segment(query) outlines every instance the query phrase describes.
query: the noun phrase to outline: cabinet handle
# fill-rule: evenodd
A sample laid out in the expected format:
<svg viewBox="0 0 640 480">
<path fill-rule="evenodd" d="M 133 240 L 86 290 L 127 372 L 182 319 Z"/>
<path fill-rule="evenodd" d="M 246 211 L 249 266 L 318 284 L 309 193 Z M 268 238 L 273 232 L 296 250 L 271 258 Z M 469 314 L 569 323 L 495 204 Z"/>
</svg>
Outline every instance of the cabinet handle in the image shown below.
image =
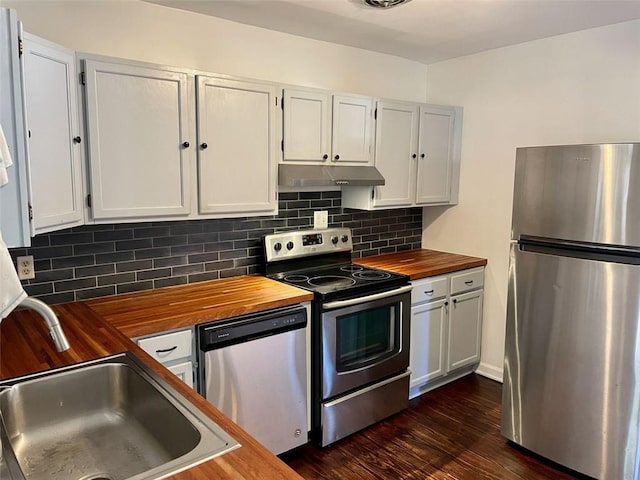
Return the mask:
<svg viewBox="0 0 640 480">
<path fill-rule="evenodd" d="M 163 349 L 158 349 L 155 351 L 157 354 L 168 353 L 173 351 L 177 349 L 177 345 L 174 346 L 169 348 Z"/>
<path fill-rule="evenodd" d="M 336 161 L 340 159 L 340 156 L 339 155 L 335 155 L 334 159 L 336 160 Z"/>
<path fill-rule="evenodd" d="M 80 144 L 81 142 L 81 137 L 79 136 L 77 136 L 73 138 L 73 142 L 77 144 Z"/>
<path fill-rule="evenodd" d="M 191 145 L 190 144 L 188 141 L 186 141 L 182 143 L 182 147 L 187 148 Z"/>
<path fill-rule="evenodd" d="M 328 158 L 328 154 L 324 154 L 322 157 L 323 160 L 327 160 Z"/>
<path fill-rule="evenodd" d="M 457 299 L 453 299 L 453 303 L 456 304 L 457 304 Z"/>
<path fill-rule="evenodd" d="M 202 143 L 200 146 L 203 150 L 208 148 L 208 147 L 207 143 Z"/>
<path fill-rule="evenodd" d="M 412 158 L 415 159 L 417 158 L 417 154 L 413 153 L 415 154 L 412 154 Z"/>
<path fill-rule="evenodd" d="M 423 292 L 427 295 L 431 295 L 435 292 L 434 291 L 433 289 Z"/>
<path fill-rule="evenodd" d="M 445 307 L 449 305 L 449 302 L 447 301 L 445 301 L 444 304 Z"/>
<path fill-rule="evenodd" d="M 425 154 L 423 152 L 421 155 L 420 153 L 420 158 L 425 158 Z"/>
<path fill-rule="evenodd" d="M 473 285 L 473 280 L 468 280 L 470 281 L 466 281 L 464 282 L 465 284 L 471 286 L 469 285 Z"/>
</svg>

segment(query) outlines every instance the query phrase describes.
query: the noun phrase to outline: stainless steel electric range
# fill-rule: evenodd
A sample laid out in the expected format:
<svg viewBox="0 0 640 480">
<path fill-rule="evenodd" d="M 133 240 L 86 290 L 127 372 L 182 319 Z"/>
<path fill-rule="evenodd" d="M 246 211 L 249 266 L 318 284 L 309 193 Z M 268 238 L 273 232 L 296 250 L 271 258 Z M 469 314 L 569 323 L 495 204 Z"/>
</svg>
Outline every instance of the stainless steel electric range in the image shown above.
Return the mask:
<svg viewBox="0 0 640 480">
<path fill-rule="evenodd" d="M 360 266 L 350 262 L 353 246 L 350 228 L 331 229 L 295 231 L 268 235 L 264 238 L 267 277 L 313 292 L 311 327 L 312 426 L 311 437 L 318 444 L 325 446 L 408 407 L 409 378 L 410 286 L 408 276 Z"/>
</svg>

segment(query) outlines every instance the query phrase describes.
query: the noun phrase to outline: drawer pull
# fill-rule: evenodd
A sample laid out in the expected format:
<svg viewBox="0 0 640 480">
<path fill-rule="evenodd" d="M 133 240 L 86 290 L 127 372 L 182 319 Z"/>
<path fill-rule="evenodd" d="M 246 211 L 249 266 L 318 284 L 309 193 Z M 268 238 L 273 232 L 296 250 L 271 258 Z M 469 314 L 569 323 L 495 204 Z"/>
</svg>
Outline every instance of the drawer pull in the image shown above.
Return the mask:
<svg viewBox="0 0 640 480">
<path fill-rule="evenodd" d="M 465 284 L 471 286 L 469 285 L 473 285 L 473 280 L 468 280 L 470 281 L 466 281 L 464 282 Z"/>
<path fill-rule="evenodd" d="M 177 349 L 179 347 L 176 345 L 174 346 L 169 348 L 163 349 L 158 349 L 154 351 L 158 354 L 168 353 L 173 351 Z"/>
<path fill-rule="evenodd" d="M 428 290 L 424 292 L 427 295 L 431 295 L 435 292 L 434 291 L 433 289 L 429 290 Z"/>
</svg>

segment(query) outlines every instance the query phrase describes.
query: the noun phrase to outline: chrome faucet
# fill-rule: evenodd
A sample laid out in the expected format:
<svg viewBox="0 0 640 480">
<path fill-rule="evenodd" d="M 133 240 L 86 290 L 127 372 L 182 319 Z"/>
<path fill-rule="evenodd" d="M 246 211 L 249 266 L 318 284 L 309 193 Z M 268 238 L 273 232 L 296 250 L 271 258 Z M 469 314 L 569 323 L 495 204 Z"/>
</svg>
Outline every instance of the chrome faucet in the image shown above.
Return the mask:
<svg viewBox="0 0 640 480">
<path fill-rule="evenodd" d="M 62 352 L 68 350 L 70 346 L 60 324 L 57 316 L 53 310 L 45 303 L 40 300 L 30 297 L 26 297 L 19 305 L 19 306 L 31 309 L 40 314 L 44 319 L 50 331 L 50 336 L 53 341 L 58 352 Z"/>
</svg>

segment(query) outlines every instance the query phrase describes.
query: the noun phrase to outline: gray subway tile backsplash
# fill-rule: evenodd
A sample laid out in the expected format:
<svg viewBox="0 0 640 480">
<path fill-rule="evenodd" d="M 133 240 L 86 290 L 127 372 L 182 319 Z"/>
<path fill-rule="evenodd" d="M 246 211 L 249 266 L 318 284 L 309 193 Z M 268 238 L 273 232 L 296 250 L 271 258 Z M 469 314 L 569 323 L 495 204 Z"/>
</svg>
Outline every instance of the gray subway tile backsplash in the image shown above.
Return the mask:
<svg viewBox="0 0 640 480">
<path fill-rule="evenodd" d="M 397 209 L 368 212 L 341 208 L 341 191 L 324 192 L 287 192 L 279 194 L 279 212 L 278 216 L 228 219 L 88 225 L 37 236 L 32 239 L 32 247 L 9 250 L 12 256 L 33 255 L 35 260 L 36 278 L 23 282 L 26 292 L 50 304 L 70 302 L 104 296 L 263 272 L 264 264 L 262 241 L 264 235 L 289 229 L 311 228 L 313 224 L 313 212 L 317 210 L 329 210 L 329 227 L 350 227 L 353 231 L 354 248 L 353 257 L 365 257 L 421 247 L 422 223 L 422 208 Z"/>
</svg>

